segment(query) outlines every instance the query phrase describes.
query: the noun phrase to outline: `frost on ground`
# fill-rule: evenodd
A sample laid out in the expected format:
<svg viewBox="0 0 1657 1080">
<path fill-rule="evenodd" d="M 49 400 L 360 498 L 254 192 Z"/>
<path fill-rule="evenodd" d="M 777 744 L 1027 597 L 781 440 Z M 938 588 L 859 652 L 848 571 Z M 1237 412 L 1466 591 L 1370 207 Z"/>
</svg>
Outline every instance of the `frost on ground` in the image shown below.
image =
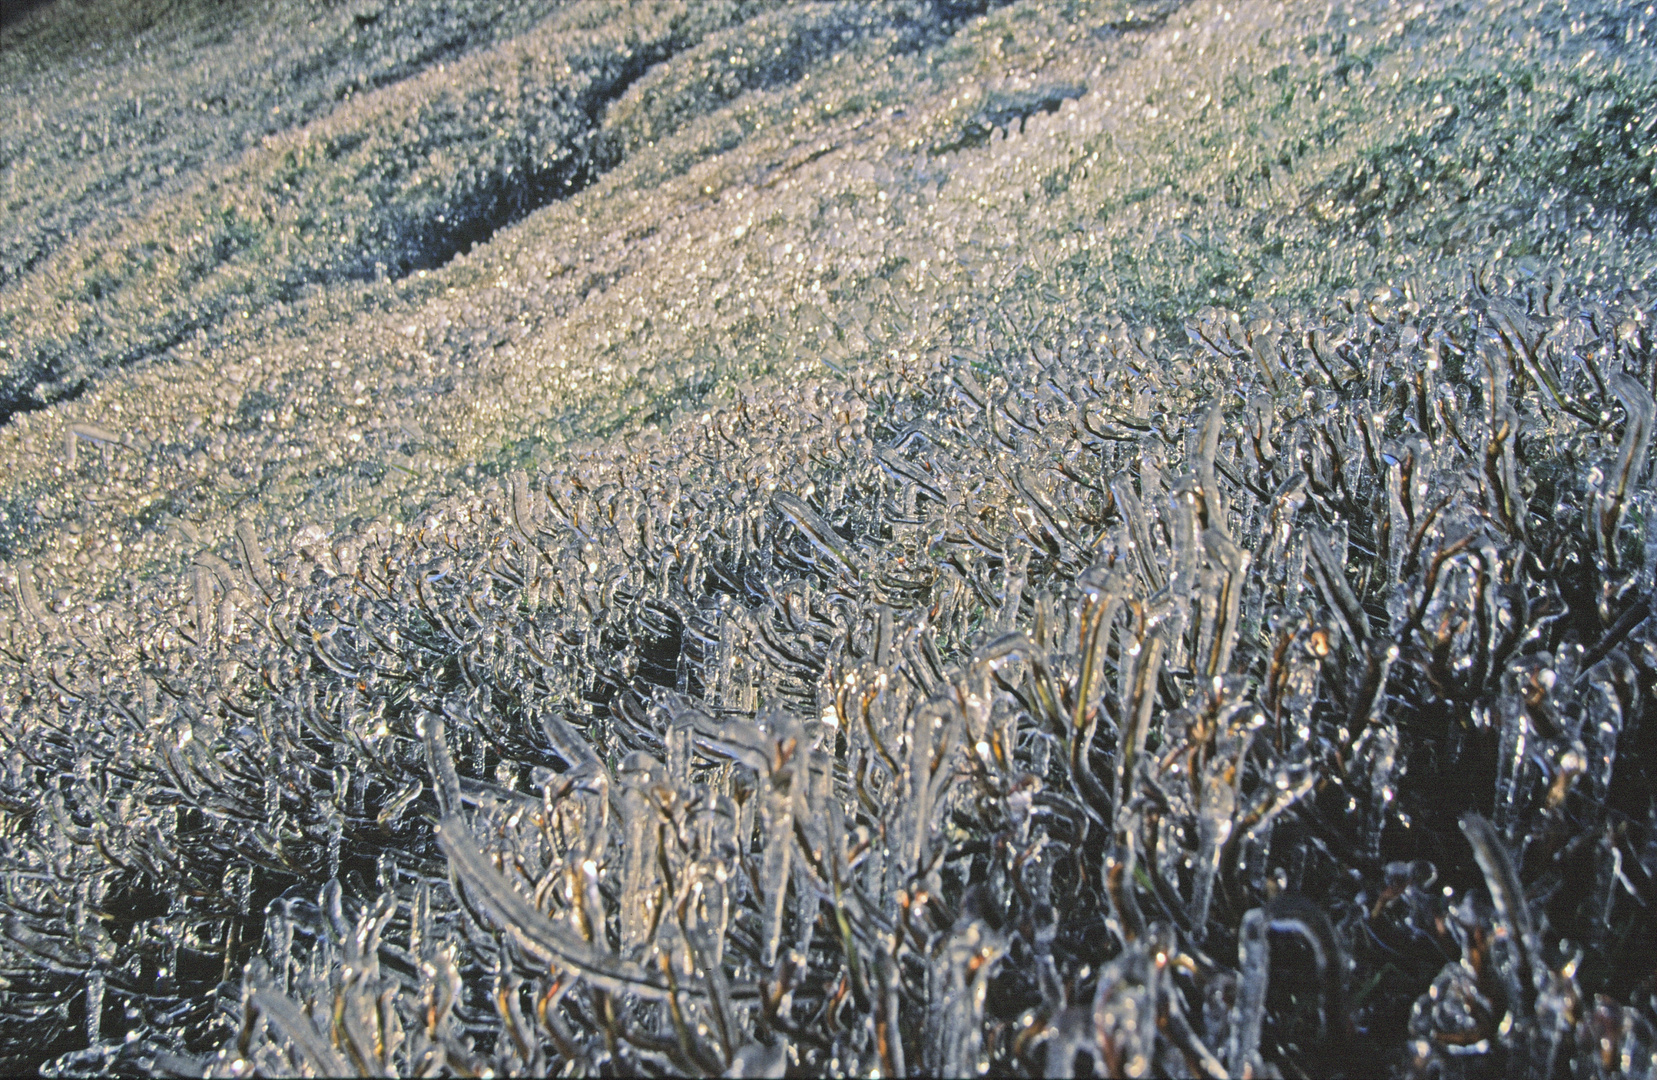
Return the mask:
<svg viewBox="0 0 1657 1080">
<path fill-rule="evenodd" d="M 471 9 L 362 4 L 257 10 L 227 28 L 169 8 L 143 57 L 110 64 L 114 7 L 61 2 L 2 30 L 8 86 L 23 87 L 5 124 L 0 349 L 8 395 L 0 548 L 13 605 L 0 619 L 0 1063 L 52 1073 L 958 1075 L 1648 1076 L 1657 1071 L 1657 744 L 1657 513 L 1652 484 L 1657 17 L 1635 4 L 1026 4 L 564 5 L 520 26 Z M 180 114 L 223 95 L 200 133 L 128 125 L 134 86 Z M 294 79 L 237 113 L 250 55 L 292 56 Z M 43 161 L 102 120 L 70 183 L 52 187 Z M 223 70 L 185 87 L 155 81 L 210 45 Z M 175 153 L 188 163 L 169 181 L 119 182 Z"/>
</svg>

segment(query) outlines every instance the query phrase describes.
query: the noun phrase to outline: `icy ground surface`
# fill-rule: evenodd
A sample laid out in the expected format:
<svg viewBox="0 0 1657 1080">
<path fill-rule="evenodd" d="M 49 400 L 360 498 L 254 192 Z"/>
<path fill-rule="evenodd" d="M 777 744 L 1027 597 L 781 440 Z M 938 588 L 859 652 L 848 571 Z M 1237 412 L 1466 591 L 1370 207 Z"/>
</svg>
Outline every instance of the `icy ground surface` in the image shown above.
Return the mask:
<svg viewBox="0 0 1657 1080">
<path fill-rule="evenodd" d="M 1653 1075 L 1657 1051 L 1657 696 L 1657 512 L 1651 482 L 1657 198 L 1657 13 L 1637 3 L 686 3 L 208 5 L 58 1 L 0 30 L 0 576 L 12 599 L 0 621 L 0 1069 L 56 1072 L 893 1074 L 1152 1075 Z"/>
</svg>

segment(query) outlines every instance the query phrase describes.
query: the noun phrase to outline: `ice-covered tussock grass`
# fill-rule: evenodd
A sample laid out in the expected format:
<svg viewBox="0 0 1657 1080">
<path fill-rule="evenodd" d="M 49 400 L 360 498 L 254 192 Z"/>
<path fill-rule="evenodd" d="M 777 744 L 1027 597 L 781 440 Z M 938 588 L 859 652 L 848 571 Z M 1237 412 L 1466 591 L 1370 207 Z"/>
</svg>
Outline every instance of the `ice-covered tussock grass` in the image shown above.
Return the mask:
<svg viewBox="0 0 1657 1080">
<path fill-rule="evenodd" d="M 1482 22 L 1421 15 L 1396 25 L 1365 9 L 1336 17 L 1270 5 L 1223 19 L 1217 7 L 1182 9 L 1147 30 L 1094 37 L 1089 26 L 1142 25 L 1104 6 L 1070 22 L 1020 7 L 973 22 L 938 50 L 892 60 L 843 59 L 687 123 L 673 138 L 626 161 L 586 198 L 547 208 L 479 253 L 469 300 L 534 329 L 481 361 L 499 378 L 499 393 L 469 396 L 464 426 L 500 430 L 503 443 L 546 436 L 578 373 L 609 390 L 608 424 L 726 379 L 828 362 L 853 367 L 890 348 L 915 352 L 987 306 L 1006 306 L 1030 323 L 1101 303 L 1151 321 L 1213 301 L 1241 304 L 1256 296 L 1326 297 L 1330 287 L 1393 272 L 1397 260 L 1434 282 L 1453 254 L 1471 262 L 1500 253 L 1565 259 L 1579 273 L 1634 275 L 1624 231 L 1650 213 L 1650 168 L 1637 137 L 1606 127 L 1612 112 L 1650 115 L 1649 73 L 1635 45 L 1604 64 L 1627 69 L 1601 85 L 1571 36 L 1553 52 L 1512 42 Z M 1365 169 L 1408 170 L 1430 149 L 1446 177 L 1478 176 L 1477 192 L 1452 179 L 1391 193 Z M 1546 117 L 1578 107 L 1571 71 L 1618 108 L 1588 113 L 1568 140 Z M 1492 78 L 1509 110 L 1493 125 L 1458 65 Z M 1509 154 L 1481 165 L 1482 141 L 1494 126 L 1511 145 Z M 1603 142 L 1605 168 L 1589 167 L 1570 148 Z M 1508 54 L 1535 55 L 1535 71 L 1516 76 L 1502 67 Z M 1432 77 L 1393 78 L 1408 63 L 1421 63 Z M 1425 147 L 1408 133 L 1413 125 L 1433 132 Z M 1007 72 L 986 73 L 1000 53 Z M 1374 230 L 1377 212 L 1396 233 Z"/>
<path fill-rule="evenodd" d="M 404 524 L 301 531 L 283 551 L 251 527 L 119 627 L 47 611 L 24 571 L 14 584 L 25 626 L 7 668 L 5 1017 L 70 1068 L 205 1068 L 222 1075 L 458 1072 L 1067 1073 L 1222 1075 L 1372 1072 L 1610 1076 L 1650 1072 L 1657 1043 L 1642 956 L 1652 944 L 1651 572 L 1652 301 L 1643 291 L 1585 290 L 1554 274 L 1518 289 L 1486 272 L 1452 295 L 1401 286 L 1349 292 L 1326 313 L 1199 311 L 1180 342 L 1100 318 L 1057 340 L 987 327 L 981 352 L 802 384 L 764 383 L 667 429 L 587 444 L 533 478 L 521 471 Z"/>
</svg>

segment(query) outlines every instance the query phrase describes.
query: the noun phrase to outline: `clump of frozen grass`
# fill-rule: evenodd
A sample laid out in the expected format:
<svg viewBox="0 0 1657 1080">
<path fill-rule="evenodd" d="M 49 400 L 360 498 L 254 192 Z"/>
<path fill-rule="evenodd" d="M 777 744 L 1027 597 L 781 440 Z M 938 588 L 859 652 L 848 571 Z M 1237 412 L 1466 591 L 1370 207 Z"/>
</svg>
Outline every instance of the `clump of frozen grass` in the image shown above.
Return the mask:
<svg viewBox="0 0 1657 1080">
<path fill-rule="evenodd" d="M 278 556 L 247 526 L 226 558 L 206 556 L 178 600 L 118 629 L 53 614 L 19 570 L 31 661 L 9 670 L 7 1022 L 83 1024 L 92 1042 L 129 1027 L 158 1062 L 224 1037 L 214 1073 L 509 1071 L 1068 1073 L 1087 1055 L 1098 1072 L 1335 1073 L 1359 1059 L 1401 1069 L 1554 1070 L 1611 1031 L 1642 1061 L 1657 1052 L 1639 985 L 1653 822 L 1642 735 L 1650 727 L 1649 440 L 1653 416 L 1649 297 L 1541 281 L 1529 290 L 1372 290 L 1327 313 L 1240 318 L 1217 307 L 1198 314 L 1180 347 L 1105 321 L 1061 349 L 988 337 L 984 353 L 799 385 L 759 382 L 733 403 L 659 432 L 601 443 L 532 479 L 524 472 L 432 509 L 409 528 L 309 533 Z M 1200 405 L 1190 425 L 1146 392 L 1179 370 Z M 143 675 L 118 675 L 103 657 L 137 651 Z"/>
</svg>

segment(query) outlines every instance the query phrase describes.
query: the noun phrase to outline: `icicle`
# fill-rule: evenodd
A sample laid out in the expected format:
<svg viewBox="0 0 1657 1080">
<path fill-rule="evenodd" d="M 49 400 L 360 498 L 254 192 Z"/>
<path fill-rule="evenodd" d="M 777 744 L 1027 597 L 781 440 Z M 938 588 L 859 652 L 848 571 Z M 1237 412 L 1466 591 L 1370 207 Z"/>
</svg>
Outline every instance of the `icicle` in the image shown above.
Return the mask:
<svg viewBox="0 0 1657 1080">
<path fill-rule="evenodd" d="M 760 818 L 760 834 L 762 838 L 760 885 L 763 907 L 761 966 L 768 970 L 776 965 L 786 909 L 786 893 L 793 850 L 794 802 L 787 791 L 779 791 L 771 784 L 762 779 Z"/>
<path fill-rule="evenodd" d="M 621 946 L 624 951 L 635 949 L 648 940 L 656 915 L 656 860 L 658 815 L 651 794 L 652 787 L 665 779 L 665 770 L 660 761 L 641 751 L 628 755 L 618 772 L 619 786 L 617 799 L 622 831 L 622 875 L 619 887 Z"/>
<path fill-rule="evenodd" d="M 87 973 L 85 992 L 85 1020 L 88 1043 L 96 1044 L 102 1039 L 101 1024 L 105 991 L 105 974 L 100 970 L 95 968 Z"/>
<path fill-rule="evenodd" d="M 1531 725 L 1524 700 L 1512 685 L 1512 672 L 1503 681 L 1509 684 L 1498 700 L 1500 730 L 1494 808 L 1494 824 L 1498 831 L 1511 834 L 1519 823 L 1521 807 L 1527 791 L 1525 780 L 1529 767 Z"/>
<path fill-rule="evenodd" d="M 294 928 L 291 912 L 290 902 L 284 899 L 277 899 L 267 905 L 265 925 L 266 947 L 270 962 L 277 966 L 277 976 L 280 980 L 281 993 L 288 993 Z"/>
<path fill-rule="evenodd" d="M 1369 759 L 1369 782 L 1371 805 L 1367 833 L 1369 858 L 1375 862 L 1380 862 L 1382 837 L 1391 814 L 1393 801 L 1396 797 L 1394 778 L 1398 766 L 1397 757 L 1400 745 L 1400 737 L 1396 724 L 1388 723 L 1370 727 L 1367 732 L 1368 740 L 1366 749 Z"/>
<path fill-rule="evenodd" d="M 337 807 L 331 807 L 326 811 L 325 818 L 327 825 L 326 856 L 326 871 L 330 882 L 337 882 L 339 871 L 344 828 L 344 816 Z"/>
<path fill-rule="evenodd" d="M 1267 933 L 1269 922 L 1264 910 L 1256 907 L 1245 914 L 1238 935 L 1238 964 L 1241 980 L 1230 1020 L 1230 1033 L 1225 1054 L 1226 1069 L 1234 1078 L 1256 1077 L 1264 1074 L 1259 1045 L 1270 975 L 1270 947 Z"/>
</svg>

